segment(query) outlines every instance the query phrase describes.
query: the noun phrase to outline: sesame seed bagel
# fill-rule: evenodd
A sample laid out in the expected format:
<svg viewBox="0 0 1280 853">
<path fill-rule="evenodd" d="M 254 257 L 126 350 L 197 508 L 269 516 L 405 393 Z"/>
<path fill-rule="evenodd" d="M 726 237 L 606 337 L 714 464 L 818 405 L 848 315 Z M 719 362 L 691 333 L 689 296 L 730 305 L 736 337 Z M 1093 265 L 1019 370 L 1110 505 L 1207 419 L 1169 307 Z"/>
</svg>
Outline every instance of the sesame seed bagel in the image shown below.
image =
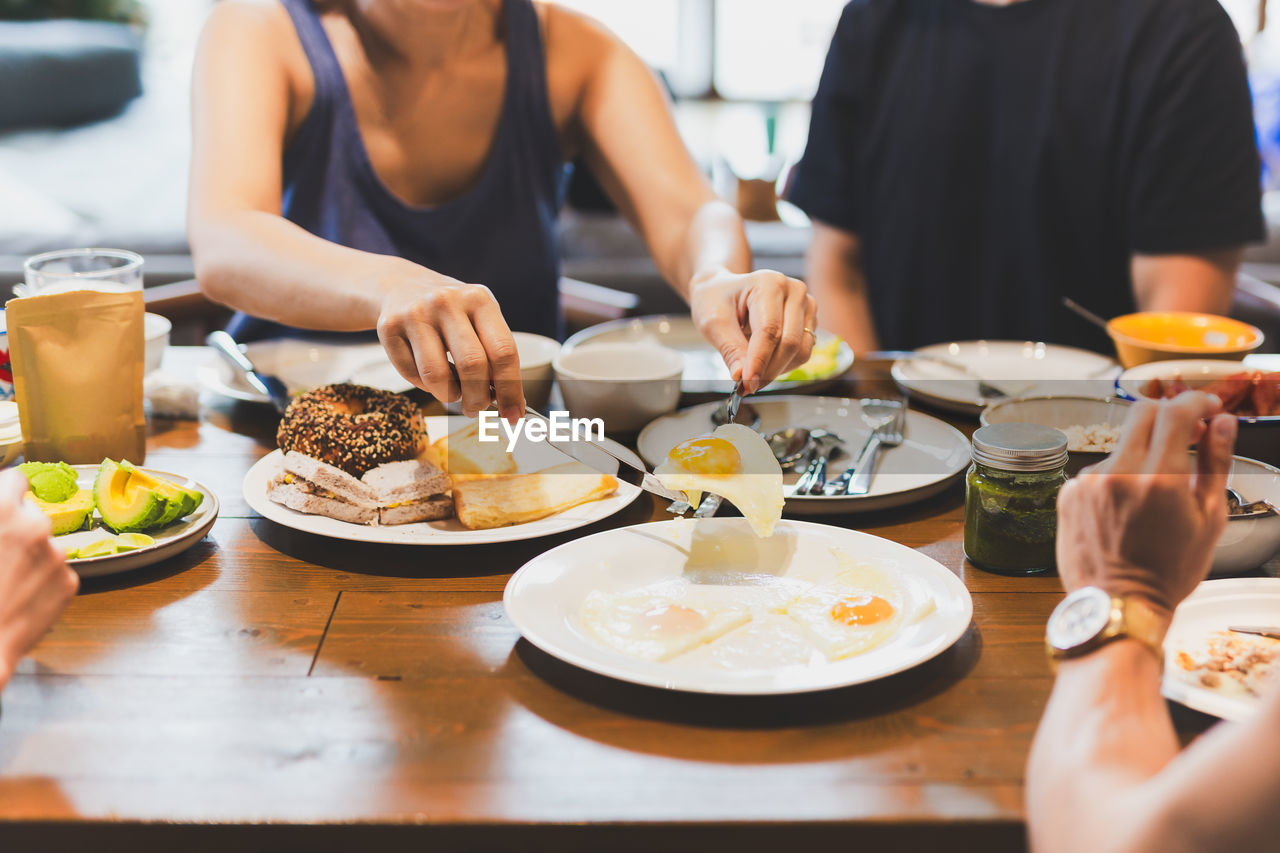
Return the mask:
<svg viewBox="0 0 1280 853">
<path fill-rule="evenodd" d="M 407 397 L 371 387 L 349 384 L 332 384 L 300 395 L 291 401 L 278 427 L 277 442 L 283 452 L 296 451 L 338 468 L 357 478 L 381 464 L 414 458 L 424 448 L 426 441 L 425 425 L 417 406 Z"/>
</svg>

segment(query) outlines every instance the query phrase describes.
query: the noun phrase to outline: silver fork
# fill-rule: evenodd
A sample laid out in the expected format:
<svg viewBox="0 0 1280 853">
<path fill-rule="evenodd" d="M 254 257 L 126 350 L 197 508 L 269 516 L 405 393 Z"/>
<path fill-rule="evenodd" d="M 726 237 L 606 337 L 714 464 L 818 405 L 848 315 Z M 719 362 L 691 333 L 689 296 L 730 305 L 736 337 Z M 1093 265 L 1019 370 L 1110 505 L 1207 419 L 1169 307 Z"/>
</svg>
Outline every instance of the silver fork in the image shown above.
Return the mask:
<svg viewBox="0 0 1280 853">
<path fill-rule="evenodd" d="M 722 503 L 722 499 L 719 495 L 711 494 L 707 494 L 703 498 L 698 508 L 694 513 L 694 518 L 707 518 L 715 515 Z"/>
<path fill-rule="evenodd" d="M 813 441 L 813 448 L 811 452 L 811 461 L 805 471 L 793 487 L 791 495 L 816 495 L 821 494 L 826 481 L 826 471 L 829 460 L 843 443 L 843 439 L 837 434 L 821 429 L 811 430 L 810 437 Z"/>
<path fill-rule="evenodd" d="M 863 463 L 865 454 L 878 433 L 890 425 L 900 414 L 904 408 L 902 401 L 868 398 L 860 400 L 860 415 L 863 421 L 871 430 L 866 441 L 854 460 L 839 477 L 827 483 L 823 490 L 826 496 L 838 496 L 846 494 L 850 482 Z"/>
<path fill-rule="evenodd" d="M 899 404 L 892 420 L 876 429 L 859 458 L 854 464 L 855 472 L 844 493 L 848 495 L 864 495 L 868 493 L 874 473 L 879 451 L 883 447 L 892 448 L 901 444 L 904 438 L 903 433 L 907 406 Z"/>
</svg>

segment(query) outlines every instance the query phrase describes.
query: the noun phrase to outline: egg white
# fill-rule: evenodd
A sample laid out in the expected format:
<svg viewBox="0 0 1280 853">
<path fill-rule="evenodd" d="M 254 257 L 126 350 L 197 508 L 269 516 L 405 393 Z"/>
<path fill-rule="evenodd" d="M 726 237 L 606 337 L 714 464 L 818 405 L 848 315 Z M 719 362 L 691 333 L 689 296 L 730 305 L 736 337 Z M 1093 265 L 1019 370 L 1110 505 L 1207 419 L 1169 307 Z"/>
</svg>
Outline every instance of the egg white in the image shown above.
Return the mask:
<svg viewBox="0 0 1280 853">
<path fill-rule="evenodd" d="M 904 624 L 915 619 L 918 608 L 901 587 L 886 573 L 869 565 L 855 565 L 844 569 L 828 583 L 812 586 L 794 599 L 787 608 L 787 615 L 799 625 L 807 638 L 831 662 L 864 653 L 884 643 L 897 633 Z M 879 596 L 893 607 L 893 615 L 883 621 L 869 625 L 850 625 L 832 618 L 831 609 L 841 600 L 860 595 Z"/>
<path fill-rule="evenodd" d="M 751 620 L 751 608 L 744 603 L 735 603 L 715 592 L 683 584 L 659 590 L 641 590 L 621 594 L 592 591 L 584 601 L 580 613 L 581 621 L 593 636 L 608 647 L 629 656 L 652 661 L 666 661 L 714 640 Z M 645 616 L 652 610 L 678 605 L 694 612 L 701 618 L 694 626 L 677 625 L 669 630 L 661 621 Z"/>
<path fill-rule="evenodd" d="M 781 516 L 784 502 L 782 470 L 772 451 L 758 433 L 740 424 L 726 424 L 715 429 L 711 436 L 725 440 L 734 446 L 742 460 L 741 472 L 726 474 L 701 474 L 687 471 L 669 458 L 655 468 L 655 474 L 664 487 L 689 494 L 690 503 L 694 504 L 703 492 L 719 495 L 733 504 L 748 522 L 756 536 L 769 537 Z"/>
</svg>

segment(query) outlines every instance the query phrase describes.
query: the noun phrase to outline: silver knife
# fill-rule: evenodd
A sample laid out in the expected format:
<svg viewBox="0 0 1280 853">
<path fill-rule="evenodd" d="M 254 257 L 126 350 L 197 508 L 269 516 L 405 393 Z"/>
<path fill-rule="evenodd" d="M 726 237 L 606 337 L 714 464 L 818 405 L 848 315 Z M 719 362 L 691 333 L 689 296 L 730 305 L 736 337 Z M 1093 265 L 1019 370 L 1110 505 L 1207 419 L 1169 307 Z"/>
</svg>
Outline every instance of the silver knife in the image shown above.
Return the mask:
<svg viewBox="0 0 1280 853">
<path fill-rule="evenodd" d="M 1260 626 L 1229 626 L 1229 630 L 1233 632 L 1256 635 L 1270 638 L 1280 640 L 1280 627 Z"/>
<path fill-rule="evenodd" d="M 214 331 L 207 336 L 206 342 L 233 367 L 242 373 L 245 379 L 254 390 L 268 398 L 279 413 L 284 414 L 291 400 L 284 383 L 275 376 L 260 373 L 246 356 L 241 352 L 237 343 L 229 334 L 223 331 Z"/>
<path fill-rule="evenodd" d="M 550 444 L 562 453 L 596 470 L 655 494 L 669 501 L 678 500 L 685 500 L 685 495 L 669 489 L 662 485 L 654 475 L 643 468 L 609 450 L 601 444 L 591 439 L 582 439 L 578 442 L 556 442 Z M 530 408 L 526 408 L 525 413 L 526 417 L 535 417 L 550 424 L 549 418 Z M 593 454 L 578 444 L 584 444 L 616 463 L 615 466 Z"/>
</svg>

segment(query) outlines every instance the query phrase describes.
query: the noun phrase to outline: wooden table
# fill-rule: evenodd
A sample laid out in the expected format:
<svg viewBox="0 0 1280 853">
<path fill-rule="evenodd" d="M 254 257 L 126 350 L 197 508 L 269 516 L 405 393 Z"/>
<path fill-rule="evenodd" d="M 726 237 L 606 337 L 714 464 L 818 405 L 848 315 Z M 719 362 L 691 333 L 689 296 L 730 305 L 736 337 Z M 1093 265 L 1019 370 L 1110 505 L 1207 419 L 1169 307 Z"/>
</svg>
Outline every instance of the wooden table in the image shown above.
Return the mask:
<svg viewBox="0 0 1280 853">
<path fill-rule="evenodd" d="M 448 548 L 369 546 L 294 532 L 252 514 L 241 496 L 241 479 L 252 463 L 274 447 L 274 417 L 266 407 L 209 400 L 200 421 L 154 421 L 149 437 L 147 465 L 187 474 L 214 488 L 223 510 L 209 537 L 184 554 L 151 569 L 89 583 L 6 689 L 0 719 L 0 850 L 53 849 L 323 849 L 762 849 L 785 845 L 890 845 L 873 849 L 1021 849 L 1024 760 L 1051 683 L 1041 644 L 1044 621 L 1062 594 L 1057 577 L 1015 579 L 988 574 L 967 564 L 962 553 L 962 487 L 907 509 L 830 520 L 915 547 L 958 573 L 973 595 L 974 623 L 955 647 L 924 666 L 873 684 L 807 696 L 751 699 L 670 694 L 581 672 L 529 646 L 505 618 L 500 596 L 511 573 L 536 554 L 585 533 L 667 517 L 648 494 L 609 521 L 562 536 L 502 545 Z M 861 366 L 839 392 L 884 391 L 883 365 Z M 188 374 L 205 355 L 201 349 L 173 348 L 167 366 Z M 1206 720 L 1183 711 L 1177 721 L 1188 735 L 1204 728 Z"/>
</svg>

